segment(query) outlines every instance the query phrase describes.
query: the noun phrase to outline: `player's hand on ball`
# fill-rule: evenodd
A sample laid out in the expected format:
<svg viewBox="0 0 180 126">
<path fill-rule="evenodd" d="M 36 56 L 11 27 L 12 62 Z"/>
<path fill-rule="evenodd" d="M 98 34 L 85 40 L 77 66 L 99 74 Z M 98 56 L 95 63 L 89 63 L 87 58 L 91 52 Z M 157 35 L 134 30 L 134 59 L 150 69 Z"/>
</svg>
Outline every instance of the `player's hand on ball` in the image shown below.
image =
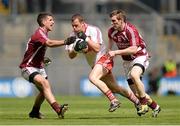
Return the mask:
<svg viewBox="0 0 180 126">
<path fill-rule="evenodd" d="M 84 49 L 86 49 L 88 45 L 87 46 L 87 42 L 81 39 L 77 39 L 77 41 L 74 47 L 74 49 L 76 52 L 80 52 Z"/>
<path fill-rule="evenodd" d="M 85 33 L 84 32 L 80 32 L 78 33 L 77 34 L 78 38 L 80 38 L 84 40 L 86 40 L 87 37 Z"/>
<path fill-rule="evenodd" d="M 70 36 L 72 37 L 68 37 L 68 38 L 64 40 L 64 44 L 67 45 L 69 45 L 75 42 L 76 40 L 76 36 Z"/>
</svg>

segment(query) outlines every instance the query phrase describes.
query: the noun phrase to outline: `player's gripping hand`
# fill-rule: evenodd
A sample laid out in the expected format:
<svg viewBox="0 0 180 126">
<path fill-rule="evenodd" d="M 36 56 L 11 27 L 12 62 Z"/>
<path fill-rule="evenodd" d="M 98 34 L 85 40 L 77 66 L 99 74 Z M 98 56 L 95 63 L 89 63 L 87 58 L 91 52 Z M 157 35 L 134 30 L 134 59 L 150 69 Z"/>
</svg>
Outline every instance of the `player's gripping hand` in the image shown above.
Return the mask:
<svg viewBox="0 0 180 126">
<path fill-rule="evenodd" d="M 80 38 L 86 41 L 88 41 L 88 38 L 84 32 L 81 32 L 77 33 L 78 38 Z"/>
<path fill-rule="evenodd" d="M 87 42 L 83 40 L 82 42 L 82 40 L 78 40 L 75 45 L 74 48 L 74 49 L 76 52 L 80 52 L 84 49 L 86 49 L 88 45 L 87 46 Z"/>
<path fill-rule="evenodd" d="M 68 38 L 64 40 L 64 44 L 67 45 L 69 45 L 75 42 L 76 38 L 76 36 L 70 36 L 72 37 L 68 37 Z"/>
</svg>

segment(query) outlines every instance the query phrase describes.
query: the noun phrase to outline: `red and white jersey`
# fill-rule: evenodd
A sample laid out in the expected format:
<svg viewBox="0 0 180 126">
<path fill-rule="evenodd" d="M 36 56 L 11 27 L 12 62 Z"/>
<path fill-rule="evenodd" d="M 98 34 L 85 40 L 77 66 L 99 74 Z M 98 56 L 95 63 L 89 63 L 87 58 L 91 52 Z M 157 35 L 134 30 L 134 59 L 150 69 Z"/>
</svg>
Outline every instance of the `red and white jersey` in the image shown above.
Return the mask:
<svg viewBox="0 0 180 126">
<path fill-rule="evenodd" d="M 22 68 L 27 67 L 31 67 L 42 68 L 44 67 L 43 63 L 44 57 L 46 50 L 47 46 L 46 48 L 45 42 L 47 41 L 48 37 L 47 32 L 46 34 L 42 28 L 38 28 L 33 35 L 32 35 L 27 44 L 26 50 L 24 56 L 24 57 L 19 67 Z"/>
<path fill-rule="evenodd" d="M 106 53 L 106 48 L 102 38 L 102 34 L 99 28 L 91 25 L 85 24 L 86 29 L 85 33 L 93 42 L 98 43 L 101 45 L 100 51 L 97 53 L 93 51 L 90 47 L 88 47 L 88 51 L 87 53 L 83 53 L 85 56 L 88 63 L 92 68 L 95 64 L 100 58 L 100 57 Z M 66 49 L 67 50 L 72 50 L 72 47 L 74 46 L 70 45 L 68 46 L 67 44 Z M 73 31 L 70 36 L 76 36 L 76 35 Z"/>
<path fill-rule="evenodd" d="M 132 55 L 122 55 L 122 59 L 124 60 L 128 60 L 129 61 L 134 59 L 139 56 L 146 55 L 148 55 L 146 48 L 145 42 L 144 41 L 140 34 L 139 35 L 138 31 L 135 26 L 129 23 L 126 23 L 123 31 L 119 31 L 115 29 L 112 26 L 108 31 L 108 35 L 109 39 L 113 40 L 116 44 L 119 50 L 127 48 L 131 46 L 137 46 L 138 48 L 138 50 L 136 54 Z"/>
</svg>

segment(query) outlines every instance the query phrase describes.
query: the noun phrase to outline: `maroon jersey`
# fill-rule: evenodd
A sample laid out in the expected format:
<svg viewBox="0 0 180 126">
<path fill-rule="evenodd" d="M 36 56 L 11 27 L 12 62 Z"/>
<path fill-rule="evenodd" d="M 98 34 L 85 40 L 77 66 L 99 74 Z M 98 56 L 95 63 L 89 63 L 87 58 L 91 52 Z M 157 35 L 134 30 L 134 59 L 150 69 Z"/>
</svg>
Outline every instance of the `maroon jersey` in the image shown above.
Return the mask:
<svg viewBox="0 0 180 126">
<path fill-rule="evenodd" d="M 45 42 L 47 41 L 48 37 L 47 38 L 47 33 L 44 32 L 42 28 L 38 28 L 33 35 L 32 35 L 27 44 L 26 53 L 25 51 L 24 57 L 19 67 L 22 68 L 27 67 L 31 67 L 42 68 L 44 67 L 43 63 L 44 57 L 46 50 L 47 46 L 46 48 Z"/>
<path fill-rule="evenodd" d="M 143 55 L 147 55 L 146 46 L 144 41 L 138 32 L 135 26 L 129 23 L 127 23 L 126 22 L 125 27 L 123 31 L 119 31 L 117 30 L 112 27 L 108 30 L 108 35 L 109 39 L 113 40 L 116 44 L 119 50 L 127 48 L 131 46 L 138 46 L 138 50 L 136 54 L 132 55 L 122 55 L 123 60 L 132 60 L 139 56 Z"/>
</svg>

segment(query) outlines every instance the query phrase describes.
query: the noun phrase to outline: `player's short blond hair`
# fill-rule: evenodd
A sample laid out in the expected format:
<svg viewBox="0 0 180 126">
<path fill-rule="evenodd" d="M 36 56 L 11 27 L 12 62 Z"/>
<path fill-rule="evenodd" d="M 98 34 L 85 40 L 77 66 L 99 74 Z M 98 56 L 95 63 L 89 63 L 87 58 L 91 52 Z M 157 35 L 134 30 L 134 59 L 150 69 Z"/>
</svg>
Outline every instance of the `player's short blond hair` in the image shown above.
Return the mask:
<svg viewBox="0 0 180 126">
<path fill-rule="evenodd" d="M 126 15 L 125 11 L 121 10 L 113 10 L 109 15 L 110 18 L 114 16 L 117 16 L 117 19 L 119 20 L 123 19 L 126 23 Z"/>
</svg>

